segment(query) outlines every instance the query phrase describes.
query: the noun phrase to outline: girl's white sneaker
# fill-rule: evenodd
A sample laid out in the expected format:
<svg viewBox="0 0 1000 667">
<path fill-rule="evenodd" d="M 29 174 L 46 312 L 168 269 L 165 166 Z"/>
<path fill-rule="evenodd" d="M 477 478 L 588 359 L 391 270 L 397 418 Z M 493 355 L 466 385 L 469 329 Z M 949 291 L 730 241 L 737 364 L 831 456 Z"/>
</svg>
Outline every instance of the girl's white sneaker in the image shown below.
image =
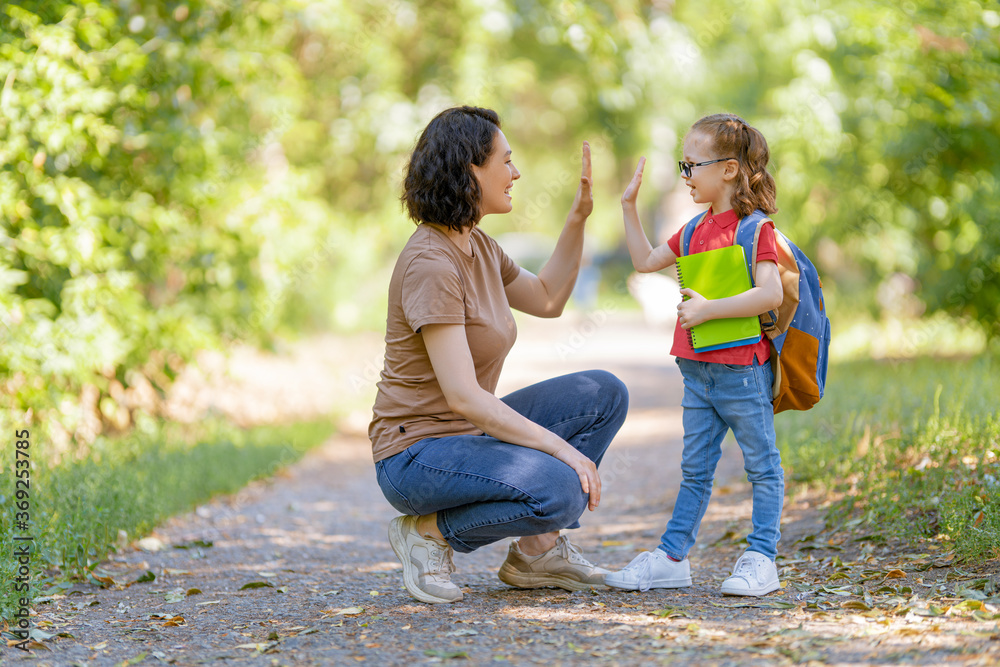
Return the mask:
<svg viewBox="0 0 1000 667">
<path fill-rule="evenodd" d="M 679 562 L 671 560 L 664 551 L 657 548 L 650 552 L 641 552 L 623 570 L 606 574 L 604 582 L 606 586 L 628 590 L 646 591 L 652 588 L 675 588 L 691 586 L 690 565 L 687 558 Z"/>
<path fill-rule="evenodd" d="M 775 563 L 769 558 L 762 554 L 752 551 L 746 551 L 737 561 L 733 569 L 732 575 L 723 582 L 721 592 L 725 595 L 748 596 L 762 596 L 781 588 Z"/>
</svg>

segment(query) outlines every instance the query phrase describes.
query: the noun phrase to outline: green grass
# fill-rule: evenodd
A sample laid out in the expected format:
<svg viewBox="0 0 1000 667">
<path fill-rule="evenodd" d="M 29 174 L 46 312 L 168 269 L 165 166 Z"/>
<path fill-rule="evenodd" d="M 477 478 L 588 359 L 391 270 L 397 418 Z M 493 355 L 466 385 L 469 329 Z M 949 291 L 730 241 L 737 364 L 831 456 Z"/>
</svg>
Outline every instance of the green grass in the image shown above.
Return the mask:
<svg viewBox="0 0 1000 667">
<path fill-rule="evenodd" d="M 190 428 L 164 422 L 147 435 L 136 433 L 127 438 L 98 440 L 85 460 L 64 462 L 50 467 L 41 463 L 44 456 L 32 451 L 30 535 L 34 537 L 34 555 L 31 568 L 36 585 L 48 581 L 86 577 L 89 571 L 115 549 L 120 531 L 125 531 L 130 539 L 136 539 L 170 516 L 187 511 L 217 495 L 235 492 L 254 479 L 265 477 L 300 458 L 306 451 L 324 441 L 334 429 L 328 421 L 293 425 L 260 427 L 244 431 L 219 421 L 201 425 L 193 433 Z M 0 619 L 11 618 L 15 601 L 12 580 L 16 565 L 8 556 L 14 549 L 14 516 L 13 481 L 6 474 L 0 484 L 0 542 L 5 557 L 0 558 Z"/>
<path fill-rule="evenodd" d="M 779 414 L 776 418 L 779 445 L 789 473 L 789 491 L 796 484 L 813 484 L 840 500 L 831 506 L 830 519 L 843 522 L 852 520 L 870 535 L 911 541 L 931 539 L 954 548 L 958 556 L 973 564 L 1000 557 L 1000 417 L 996 408 L 1000 392 L 1000 360 L 987 354 L 963 360 L 924 358 L 900 362 L 851 362 L 831 366 L 825 398 L 811 412 Z"/>
</svg>

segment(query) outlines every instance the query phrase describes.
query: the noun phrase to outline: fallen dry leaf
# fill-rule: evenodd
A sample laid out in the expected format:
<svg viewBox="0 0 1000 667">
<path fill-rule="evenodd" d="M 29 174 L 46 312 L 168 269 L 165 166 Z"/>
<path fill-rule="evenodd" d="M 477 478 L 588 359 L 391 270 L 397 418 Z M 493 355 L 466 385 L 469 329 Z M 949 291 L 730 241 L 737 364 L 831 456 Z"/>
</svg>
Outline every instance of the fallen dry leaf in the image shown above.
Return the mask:
<svg viewBox="0 0 1000 667">
<path fill-rule="evenodd" d="M 364 613 L 364 608 L 358 607 L 348 607 L 337 611 L 332 615 L 343 615 L 350 616 L 359 615 Z"/>
<path fill-rule="evenodd" d="M 266 587 L 275 587 L 270 582 L 260 581 L 250 582 L 241 586 L 240 590 L 256 589 Z"/>
</svg>

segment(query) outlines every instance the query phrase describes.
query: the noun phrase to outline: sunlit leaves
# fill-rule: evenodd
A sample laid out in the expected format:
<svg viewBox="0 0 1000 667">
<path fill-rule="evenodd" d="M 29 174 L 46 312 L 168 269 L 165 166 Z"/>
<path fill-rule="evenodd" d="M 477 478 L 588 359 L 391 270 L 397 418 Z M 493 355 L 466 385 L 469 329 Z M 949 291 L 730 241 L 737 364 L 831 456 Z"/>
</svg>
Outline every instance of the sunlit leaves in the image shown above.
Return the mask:
<svg viewBox="0 0 1000 667">
<path fill-rule="evenodd" d="M 0 349 L 0 373 L 23 373 L 48 385 L 48 393 L 31 392 L 28 385 L 4 394 L 5 408 L 30 409 L 41 423 L 64 420 L 62 432 L 87 441 L 90 437 L 51 408 L 79 402 L 87 385 L 105 386 L 109 376 L 123 380 L 132 369 L 151 377 L 163 371 L 149 362 L 152 350 L 169 349 L 182 360 L 201 348 L 215 346 L 222 336 L 254 338 L 275 328 L 283 309 L 268 317 L 252 317 L 265 286 L 256 260 L 266 239 L 242 218 L 237 225 L 220 224 L 233 191 L 259 184 L 262 172 L 246 165 L 258 146 L 254 131 L 266 134 L 278 96 L 260 94 L 290 72 L 284 46 L 229 19 L 229 31 L 211 9 L 195 6 L 194 15 L 157 14 L 154 8 L 76 3 L 23 2 L 0 9 L 0 110 L 0 207 L 5 239 L 0 255 L 4 287 L 5 343 Z M 295 286 L 285 285 L 267 292 L 280 303 Z M 281 199 L 294 198 L 298 190 L 282 183 Z M 316 230 L 313 226 L 310 240 L 297 246 L 313 248 Z"/>
</svg>

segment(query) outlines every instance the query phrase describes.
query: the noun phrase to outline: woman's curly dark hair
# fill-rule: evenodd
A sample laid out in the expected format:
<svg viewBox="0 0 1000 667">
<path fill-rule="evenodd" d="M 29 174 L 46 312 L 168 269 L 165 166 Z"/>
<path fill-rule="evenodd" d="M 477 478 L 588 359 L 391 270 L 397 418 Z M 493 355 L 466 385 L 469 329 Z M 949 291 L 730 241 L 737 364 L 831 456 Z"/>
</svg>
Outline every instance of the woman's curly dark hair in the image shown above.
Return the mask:
<svg viewBox="0 0 1000 667">
<path fill-rule="evenodd" d="M 402 199 L 410 218 L 418 224 L 422 222 L 438 223 L 458 231 L 478 223 L 481 195 L 481 190 L 472 170 L 471 165 L 484 166 L 493 150 L 495 137 L 501 126 L 499 115 L 494 110 L 468 106 L 462 106 L 441 111 L 426 127 L 418 140 L 406 169 Z"/>
</svg>

